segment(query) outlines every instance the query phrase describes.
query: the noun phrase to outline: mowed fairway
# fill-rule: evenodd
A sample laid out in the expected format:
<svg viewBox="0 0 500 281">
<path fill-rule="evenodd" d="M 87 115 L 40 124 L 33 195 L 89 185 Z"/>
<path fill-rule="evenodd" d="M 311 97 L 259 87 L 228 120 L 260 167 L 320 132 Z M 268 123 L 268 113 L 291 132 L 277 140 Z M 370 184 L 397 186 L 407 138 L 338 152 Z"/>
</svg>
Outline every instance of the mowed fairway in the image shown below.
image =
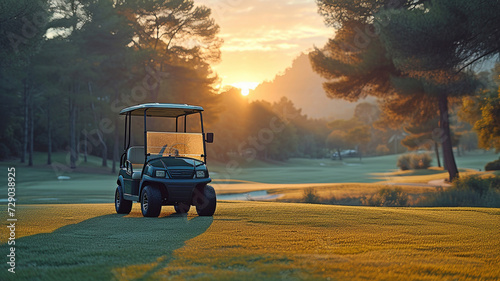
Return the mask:
<svg viewBox="0 0 500 281">
<path fill-rule="evenodd" d="M 193 209 L 187 216 L 174 215 L 173 208 L 164 207 L 160 218 L 143 218 L 136 203 L 131 214 L 126 216 L 114 214 L 114 204 L 95 204 L 25 205 L 18 208 L 18 221 L 16 245 L 16 274 L 9 274 L 5 262 L 0 275 L 0 280 L 180 280 L 188 279 L 201 280 L 213 279 L 220 280 L 406 280 L 498 280 L 500 276 L 500 210 L 479 208 L 382 208 L 316 205 L 268 202 L 220 202 L 214 217 L 197 217 Z M 5 258 L 7 252 L 6 236 L 2 235 L 0 251 Z"/>
</svg>

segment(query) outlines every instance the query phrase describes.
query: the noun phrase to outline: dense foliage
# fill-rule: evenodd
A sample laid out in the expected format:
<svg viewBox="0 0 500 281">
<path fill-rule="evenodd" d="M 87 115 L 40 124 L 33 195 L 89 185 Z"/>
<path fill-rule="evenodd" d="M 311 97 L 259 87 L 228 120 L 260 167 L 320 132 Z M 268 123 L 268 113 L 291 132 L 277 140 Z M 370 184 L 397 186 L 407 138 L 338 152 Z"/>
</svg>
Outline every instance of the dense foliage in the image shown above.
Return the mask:
<svg viewBox="0 0 500 281">
<path fill-rule="evenodd" d="M 431 165 L 432 159 L 430 155 L 426 153 L 411 153 L 409 154 L 404 154 L 400 156 L 399 157 L 397 163 L 397 167 L 404 171 L 406 170 L 415 169 L 426 169 L 430 167 Z"/>
<path fill-rule="evenodd" d="M 500 157 L 499 159 L 488 163 L 485 166 L 485 171 L 496 171 L 500 170 Z"/>
<path fill-rule="evenodd" d="M 287 99 L 283 97 L 279 102 L 271 103 L 263 101 L 250 102 L 240 94 L 240 89 L 230 88 L 219 95 L 219 101 L 222 108 L 218 121 L 207 129 L 214 131 L 217 139 L 209 148 L 209 156 L 222 161 L 240 159 L 245 163 L 251 162 L 255 159 L 272 160 L 286 160 L 291 157 L 321 158 L 327 155 L 325 141 L 328 131 L 326 121 L 308 118 Z"/>
<path fill-rule="evenodd" d="M 385 100 L 378 105 L 368 102 L 358 104 L 352 119 L 328 121 L 308 118 L 287 97 L 273 103 L 262 101 L 249 102 L 234 88 L 221 90 L 216 87 L 221 82 L 211 65 L 220 61 L 220 28 L 212 17 L 211 10 L 190 0 L 5 0 L 0 3 L 0 116 L 0 159 L 17 157 L 23 162 L 33 166 L 33 151 L 47 152 L 47 163 L 61 169 L 75 168 L 90 155 L 100 155 L 105 166 L 110 158 L 114 168 L 122 149 L 122 120 L 117 114 L 123 107 L 148 102 L 190 103 L 203 106 L 207 111 L 205 119 L 207 130 L 216 132 L 216 142 L 209 146 L 209 156 L 222 162 L 237 158 L 247 162 L 254 159 L 285 160 L 291 157 L 326 157 L 336 152 L 341 159 L 343 150 L 356 150 L 356 156 L 404 152 L 401 142 L 410 149 L 435 149 L 437 156 L 439 145 L 467 137 L 474 147 L 474 140 L 484 149 L 492 145 L 498 150 L 498 85 L 464 101 L 464 117 L 480 135 L 478 140 L 468 129 L 452 135 L 445 127 L 436 133 L 435 128 L 448 121 L 448 109 L 439 107 L 439 98 L 445 91 L 447 96 L 459 96 L 472 93 L 477 85 L 467 66 L 498 53 L 496 1 L 474 5 L 464 1 L 362 1 L 316 1 L 327 23 L 339 30 L 323 49 L 315 49 L 310 57 L 314 70 L 329 80 L 323 85 L 329 96 L 354 101 L 370 95 Z M 455 57 L 444 56 L 439 60 L 419 49 L 406 48 L 404 40 L 414 43 L 424 36 L 418 30 L 425 30 L 429 50 L 444 52 L 435 46 L 456 47 Z M 453 32 L 441 39 L 432 27 L 439 19 Z M 454 80 L 437 81 L 427 74 L 459 71 Z M 53 151 L 64 151 L 67 155 L 65 163 L 52 163 Z M 457 24 L 464 32 L 456 31 L 454 25 L 464 11 L 472 10 L 463 16 L 471 25 Z M 387 22 L 383 16 L 392 11 L 396 13 Z M 413 63 L 421 61 L 433 62 L 423 65 Z M 448 148 L 445 158 L 453 157 Z"/>
<path fill-rule="evenodd" d="M 492 207 L 496 208 L 500 207 L 500 176 L 495 176 L 486 178 L 475 175 L 461 178 L 454 181 L 452 187 L 447 188 L 429 196 L 427 199 L 422 201 L 419 205 L 428 206 L 453 207 Z"/>
<path fill-rule="evenodd" d="M 475 76 L 470 69 L 476 62 L 492 57 L 500 53 L 497 13 L 500 9 L 498 1 L 485 1 L 479 2 L 443 0 L 405 1 L 364 1 L 328 0 L 317 0 L 320 13 L 324 16 L 326 23 L 338 29 L 335 36 L 322 48 L 317 48 L 310 55 L 311 62 L 315 70 L 328 80 L 323 86 L 330 97 L 355 101 L 368 95 L 379 98 L 382 105 L 382 118 L 387 126 L 394 127 L 406 125 L 406 129 L 416 131 L 421 135 L 406 139 L 407 146 L 419 146 L 421 137 L 428 139 L 432 131 L 419 124 L 439 121 L 439 137 L 437 141 L 442 145 L 445 166 L 449 173 L 451 179 L 459 177 L 453 153 L 453 135 L 450 129 L 450 102 L 458 97 L 474 94 L 479 85 Z"/>
<path fill-rule="evenodd" d="M 362 204 L 367 206 L 388 207 L 403 207 L 408 206 L 409 202 L 409 198 L 408 194 L 398 187 L 394 188 L 382 188 L 376 193 L 367 197 L 362 198 Z"/>
</svg>

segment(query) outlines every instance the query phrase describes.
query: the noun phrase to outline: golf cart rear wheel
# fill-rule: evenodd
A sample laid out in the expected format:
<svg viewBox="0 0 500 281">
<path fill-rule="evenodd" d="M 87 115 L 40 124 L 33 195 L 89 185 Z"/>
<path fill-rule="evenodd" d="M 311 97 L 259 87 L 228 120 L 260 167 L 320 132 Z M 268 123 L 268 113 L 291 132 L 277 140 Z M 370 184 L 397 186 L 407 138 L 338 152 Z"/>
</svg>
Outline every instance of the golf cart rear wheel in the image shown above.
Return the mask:
<svg viewBox="0 0 500 281">
<path fill-rule="evenodd" d="M 142 192 L 141 199 L 141 210 L 144 217 L 158 217 L 161 211 L 162 201 L 161 194 L 160 190 L 152 186 L 145 186 Z"/>
<path fill-rule="evenodd" d="M 116 187 L 115 196 L 115 209 L 118 214 L 129 214 L 131 211 L 133 202 L 129 200 L 124 199 L 123 196 L 123 191 L 121 186 Z"/>
<path fill-rule="evenodd" d="M 215 191 L 213 187 L 209 185 L 206 185 L 203 189 L 198 191 L 195 198 L 195 203 L 197 212 L 199 216 L 212 216 L 214 213 L 216 209 L 216 195 Z"/>
<path fill-rule="evenodd" d="M 188 213 L 190 209 L 190 205 L 186 203 L 182 203 L 182 202 L 180 203 L 176 203 L 174 206 L 174 210 L 175 208 L 176 213 L 182 214 L 184 213 Z"/>
</svg>

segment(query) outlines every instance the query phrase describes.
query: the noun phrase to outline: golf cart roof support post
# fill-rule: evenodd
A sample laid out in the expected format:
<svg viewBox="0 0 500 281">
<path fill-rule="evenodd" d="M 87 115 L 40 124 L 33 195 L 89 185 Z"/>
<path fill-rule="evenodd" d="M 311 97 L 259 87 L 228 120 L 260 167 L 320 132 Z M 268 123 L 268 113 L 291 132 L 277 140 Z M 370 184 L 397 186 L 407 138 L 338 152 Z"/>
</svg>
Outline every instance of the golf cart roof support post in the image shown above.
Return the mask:
<svg viewBox="0 0 500 281">
<path fill-rule="evenodd" d="M 205 164 L 207 162 L 206 157 L 207 159 L 206 153 L 207 155 L 206 150 L 205 134 L 204 130 L 203 119 L 202 112 L 199 112 L 200 116 L 201 129 L 203 140 L 203 152 L 204 160 Z"/>
<path fill-rule="evenodd" d="M 124 131 L 125 129 L 124 136 L 124 150 L 128 149 L 127 148 L 127 129 L 128 123 L 127 125 L 128 117 L 128 113 L 125 117 L 125 122 Z"/>
<path fill-rule="evenodd" d="M 178 115 L 176 118 L 176 134 L 178 131 Z"/>
<path fill-rule="evenodd" d="M 147 109 L 148 111 L 147 107 L 144 111 L 144 146 L 145 158 L 145 162 L 143 163 L 147 163 L 147 121 L 146 123 L 147 117 Z"/>
<path fill-rule="evenodd" d="M 127 147 L 126 146 L 127 150 L 130 146 L 131 142 L 131 127 L 132 117 L 131 113 L 128 113 L 128 140 Z M 125 137 L 127 137 L 126 134 Z"/>
<path fill-rule="evenodd" d="M 188 114 L 184 115 L 184 133 L 188 132 L 187 131 L 186 129 L 187 127 L 187 115 Z"/>
</svg>

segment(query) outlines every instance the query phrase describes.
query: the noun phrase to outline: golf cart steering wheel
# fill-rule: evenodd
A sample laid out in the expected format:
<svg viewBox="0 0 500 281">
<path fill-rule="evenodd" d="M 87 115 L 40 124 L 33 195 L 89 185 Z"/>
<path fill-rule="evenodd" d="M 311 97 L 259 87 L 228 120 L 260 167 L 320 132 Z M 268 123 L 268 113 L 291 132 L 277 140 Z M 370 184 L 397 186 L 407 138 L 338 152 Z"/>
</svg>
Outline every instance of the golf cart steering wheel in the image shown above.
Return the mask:
<svg viewBox="0 0 500 281">
<path fill-rule="evenodd" d="M 185 145 L 182 143 L 177 143 L 173 145 L 169 148 L 169 154 L 174 155 L 176 156 L 174 157 L 178 157 L 179 155 L 179 149 L 176 148 L 176 146 L 181 145 Z"/>
<path fill-rule="evenodd" d="M 167 143 L 166 145 L 164 145 L 161 149 L 159 153 L 160 156 L 162 156 L 165 150 L 168 145 Z"/>
</svg>

